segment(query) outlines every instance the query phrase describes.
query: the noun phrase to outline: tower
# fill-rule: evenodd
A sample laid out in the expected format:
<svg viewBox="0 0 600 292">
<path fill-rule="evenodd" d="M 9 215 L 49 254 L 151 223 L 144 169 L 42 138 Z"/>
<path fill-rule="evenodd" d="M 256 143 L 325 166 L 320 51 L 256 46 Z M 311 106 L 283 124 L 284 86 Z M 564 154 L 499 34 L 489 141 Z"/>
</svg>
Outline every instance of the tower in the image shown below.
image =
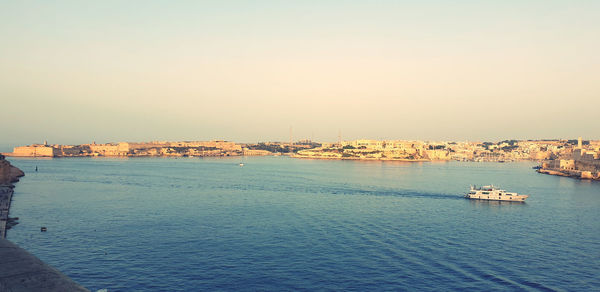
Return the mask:
<svg viewBox="0 0 600 292">
<path fill-rule="evenodd" d="M 577 145 L 578 149 L 582 149 L 582 137 L 579 137 L 578 140 L 578 147 Z"/>
</svg>

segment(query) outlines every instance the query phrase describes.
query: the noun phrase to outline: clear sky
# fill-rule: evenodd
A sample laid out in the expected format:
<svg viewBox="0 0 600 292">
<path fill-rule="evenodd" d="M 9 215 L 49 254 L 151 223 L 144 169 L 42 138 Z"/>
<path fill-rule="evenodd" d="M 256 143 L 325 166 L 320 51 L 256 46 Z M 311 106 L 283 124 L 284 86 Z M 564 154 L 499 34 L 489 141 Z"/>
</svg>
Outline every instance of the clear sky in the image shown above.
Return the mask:
<svg viewBox="0 0 600 292">
<path fill-rule="evenodd" d="M 227 139 L 242 142 L 289 140 L 290 125 L 295 139 L 310 138 L 321 141 L 336 141 L 340 129 L 343 139 L 499 140 L 510 138 L 600 138 L 600 1 L 319 1 L 0 1 L 0 144 L 27 144 L 43 142 L 67 144 L 120 141 Z"/>
</svg>

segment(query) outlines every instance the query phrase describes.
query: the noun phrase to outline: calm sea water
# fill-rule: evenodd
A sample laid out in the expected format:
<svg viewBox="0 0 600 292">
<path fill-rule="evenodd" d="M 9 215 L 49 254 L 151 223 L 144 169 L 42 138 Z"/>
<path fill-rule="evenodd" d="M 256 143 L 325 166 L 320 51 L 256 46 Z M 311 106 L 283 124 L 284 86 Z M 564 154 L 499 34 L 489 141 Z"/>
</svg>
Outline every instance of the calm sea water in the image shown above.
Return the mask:
<svg viewBox="0 0 600 292">
<path fill-rule="evenodd" d="M 114 291 L 280 290 L 536 290 L 600 290 L 600 183 L 538 174 L 531 169 L 532 163 L 412 163 L 302 160 L 283 157 L 247 157 L 226 159 L 174 159 L 152 158 L 118 159 L 10 159 L 28 174 L 16 187 L 11 215 L 20 217 L 20 224 L 9 231 L 8 239 L 20 245 L 93 291 L 104 288 Z M 470 184 L 498 184 L 508 190 L 531 195 L 526 204 L 472 201 L 461 198 Z M 46 226 L 49 232 L 41 233 L 40 226 Z"/>
</svg>

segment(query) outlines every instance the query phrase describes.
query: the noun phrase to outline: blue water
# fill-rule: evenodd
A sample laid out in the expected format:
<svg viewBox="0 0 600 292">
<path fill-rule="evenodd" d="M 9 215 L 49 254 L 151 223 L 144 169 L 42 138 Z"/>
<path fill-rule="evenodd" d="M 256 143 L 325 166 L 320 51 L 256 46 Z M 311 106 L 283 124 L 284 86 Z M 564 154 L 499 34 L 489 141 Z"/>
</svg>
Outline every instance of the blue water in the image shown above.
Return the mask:
<svg viewBox="0 0 600 292">
<path fill-rule="evenodd" d="M 8 239 L 20 245 L 93 291 L 103 288 L 116 291 L 281 290 L 480 290 L 558 290 L 587 291 L 600 289 L 600 183 L 539 174 L 532 170 L 533 163 L 414 163 L 302 160 L 283 157 L 247 157 L 219 159 L 167 159 L 161 158 L 103 159 L 80 158 L 58 159 L 10 159 L 27 174 L 16 188 L 11 214 L 20 217 L 20 224 L 9 231 Z M 469 184 L 498 184 L 508 190 L 531 195 L 526 203 L 472 201 L 461 198 Z M 48 232 L 40 233 L 40 226 L 47 226 Z"/>
</svg>

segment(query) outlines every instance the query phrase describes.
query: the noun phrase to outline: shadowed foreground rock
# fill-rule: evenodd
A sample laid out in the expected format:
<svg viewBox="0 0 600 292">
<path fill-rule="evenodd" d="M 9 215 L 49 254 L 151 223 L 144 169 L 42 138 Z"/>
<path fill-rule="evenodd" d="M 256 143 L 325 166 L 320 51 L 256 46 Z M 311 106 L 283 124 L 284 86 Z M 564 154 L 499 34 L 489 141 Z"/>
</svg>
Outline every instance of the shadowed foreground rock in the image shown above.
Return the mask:
<svg viewBox="0 0 600 292">
<path fill-rule="evenodd" d="M 24 176 L 24 172 L 19 169 L 13 166 L 7 160 L 6 161 L 4 156 L 0 154 L 0 185 L 10 185 L 10 184 L 18 181 L 20 177 Z"/>
<path fill-rule="evenodd" d="M 9 241 L 4 239 L 0 239 L 0 291 L 12 292 L 29 291 L 89 291 L 72 280 L 57 270 L 51 267 L 21 248 Z"/>
</svg>

